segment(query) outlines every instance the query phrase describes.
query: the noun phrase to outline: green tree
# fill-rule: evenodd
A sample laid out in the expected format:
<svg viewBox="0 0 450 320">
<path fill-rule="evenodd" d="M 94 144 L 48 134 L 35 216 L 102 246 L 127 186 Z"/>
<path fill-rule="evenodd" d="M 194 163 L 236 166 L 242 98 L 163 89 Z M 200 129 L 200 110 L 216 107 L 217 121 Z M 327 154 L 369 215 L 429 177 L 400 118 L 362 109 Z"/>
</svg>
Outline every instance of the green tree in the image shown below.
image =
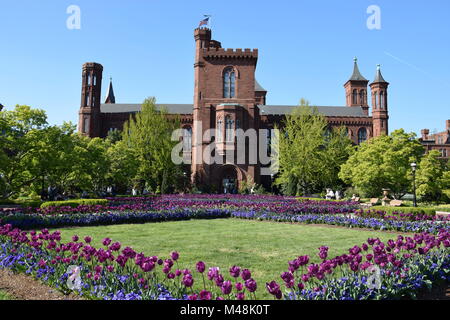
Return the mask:
<svg viewBox="0 0 450 320">
<path fill-rule="evenodd" d="M 38 109 L 33 109 L 28 106 L 23 106 L 17 105 L 14 110 L 9 111 L 5 110 L 0 111 L 0 187 L 2 192 L 1 197 L 6 198 L 16 195 L 24 188 L 33 183 L 37 178 L 32 169 L 33 165 L 32 160 L 32 156 L 39 147 L 38 143 L 41 136 L 42 129 L 48 126 L 45 111 Z"/>
<path fill-rule="evenodd" d="M 118 191 L 122 193 L 126 192 L 129 188 L 133 186 L 135 181 L 139 167 L 139 160 L 135 149 L 131 148 L 122 140 L 110 145 L 107 151 L 108 158 L 109 158 L 111 163 L 108 175 L 108 180 L 111 185 L 115 186 Z"/>
<path fill-rule="evenodd" d="M 171 153 L 173 148 L 178 142 L 171 140 L 172 132 L 180 127 L 180 120 L 176 117 L 169 118 L 167 111 L 162 107 L 159 111 L 156 107 L 154 98 L 150 98 L 145 100 L 142 106 L 142 110 L 135 115 L 130 117 L 129 121 L 124 124 L 123 139 L 127 146 L 135 151 L 138 160 L 139 166 L 134 180 L 138 182 L 141 190 L 145 187 L 152 190 L 160 190 L 161 193 L 166 193 L 170 191 L 169 186 L 176 186 L 177 181 L 179 181 L 182 174 L 181 166 L 174 164 L 171 158 Z"/>
<path fill-rule="evenodd" d="M 380 196 L 383 188 L 389 188 L 393 193 L 396 198 L 400 198 L 407 192 L 411 190 L 412 181 L 410 165 L 412 161 L 418 161 L 422 156 L 424 152 L 424 148 L 415 138 L 415 133 L 407 133 L 402 129 L 393 132 L 388 136 L 384 135 L 379 137 L 373 138 L 361 144 L 355 152 L 342 167 L 339 176 L 343 181 L 352 185 L 364 195 L 370 197 Z"/>
<path fill-rule="evenodd" d="M 440 158 L 440 152 L 436 150 L 432 150 L 423 157 L 419 164 L 416 177 L 417 185 L 417 193 L 423 201 L 432 202 L 438 202 L 442 200 L 444 196 L 443 191 L 446 187 L 447 177 L 444 176 L 445 170 L 445 165 Z"/>
<path fill-rule="evenodd" d="M 286 117 L 282 133 L 277 136 L 274 143 L 279 145 L 279 175 L 274 183 L 281 186 L 284 193 L 290 195 L 303 195 L 314 192 L 321 191 L 325 186 L 336 187 L 340 184 L 338 173 L 342 164 L 346 161 L 351 150 L 351 142 L 346 135 L 343 128 L 333 130 L 329 130 L 325 116 L 319 113 L 317 108 L 311 107 L 307 100 L 301 99 L 299 107 Z"/>
</svg>

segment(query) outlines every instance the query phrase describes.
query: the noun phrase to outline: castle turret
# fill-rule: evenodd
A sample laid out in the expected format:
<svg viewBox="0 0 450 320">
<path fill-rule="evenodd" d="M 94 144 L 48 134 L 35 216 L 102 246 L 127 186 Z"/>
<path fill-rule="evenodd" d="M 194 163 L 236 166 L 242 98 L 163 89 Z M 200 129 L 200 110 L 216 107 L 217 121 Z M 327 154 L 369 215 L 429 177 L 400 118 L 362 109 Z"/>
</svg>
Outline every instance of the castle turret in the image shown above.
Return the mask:
<svg viewBox="0 0 450 320">
<path fill-rule="evenodd" d="M 388 134 L 388 118 L 389 120 L 388 111 L 388 95 L 387 90 L 390 83 L 386 82 L 381 74 L 381 69 L 379 64 L 377 67 L 376 75 L 374 81 L 370 85 L 372 96 L 372 107 L 373 129 L 373 136 L 375 137 Z"/>
<path fill-rule="evenodd" d="M 97 63 L 84 63 L 82 69 L 82 81 L 81 104 L 79 114 L 79 118 L 78 129 L 81 133 L 90 137 L 98 137 L 100 134 L 100 115 L 101 93 L 101 89 L 103 66 Z"/>
<path fill-rule="evenodd" d="M 369 81 L 362 76 L 359 70 L 357 62 L 357 58 L 355 56 L 354 61 L 354 65 L 353 72 L 350 78 L 344 85 L 346 93 L 346 106 L 353 107 L 362 107 L 365 113 L 368 114 L 368 110 L 369 108 L 367 98 L 367 86 Z"/>
</svg>

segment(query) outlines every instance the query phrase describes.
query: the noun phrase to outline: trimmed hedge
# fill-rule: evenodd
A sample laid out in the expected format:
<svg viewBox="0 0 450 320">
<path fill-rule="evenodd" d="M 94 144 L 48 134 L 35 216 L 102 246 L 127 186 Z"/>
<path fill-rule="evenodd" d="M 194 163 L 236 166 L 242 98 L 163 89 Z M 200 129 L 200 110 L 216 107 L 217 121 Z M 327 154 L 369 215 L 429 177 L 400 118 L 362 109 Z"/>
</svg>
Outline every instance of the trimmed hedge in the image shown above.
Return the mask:
<svg viewBox="0 0 450 320">
<path fill-rule="evenodd" d="M 42 203 L 42 201 L 41 200 L 25 199 L 22 200 L 22 199 L 13 200 L 9 199 L 3 199 L 1 200 L 0 201 L 0 205 L 5 206 L 11 205 L 14 206 L 20 206 L 24 208 L 32 207 L 33 208 L 39 208 Z"/>
<path fill-rule="evenodd" d="M 73 199 L 75 200 L 55 201 L 50 201 L 42 203 L 40 207 L 42 209 L 49 207 L 60 207 L 64 206 L 77 207 L 81 205 L 108 205 L 109 201 L 106 199 Z"/>
<path fill-rule="evenodd" d="M 302 201 L 315 201 L 332 202 L 346 202 L 346 200 L 342 200 L 330 199 L 329 200 L 321 198 L 303 197 L 298 197 L 297 200 Z"/>
<path fill-rule="evenodd" d="M 435 206 L 436 211 L 449 212 L 450 212 L 450 204 L 448 205 L 443 205 L 436 207 Z"/>
<path fill-rule="evenodd" d="M 368 209 L 373 210 L 375 210 L 384 211 L 389 214 L 397 213 L 412 214 L 423 214 L 429 216 L 435 216 L 436 210 L 436 208 L 432 207 L 401 207 L 381 206 L 373 206 Z"/>
</svg>

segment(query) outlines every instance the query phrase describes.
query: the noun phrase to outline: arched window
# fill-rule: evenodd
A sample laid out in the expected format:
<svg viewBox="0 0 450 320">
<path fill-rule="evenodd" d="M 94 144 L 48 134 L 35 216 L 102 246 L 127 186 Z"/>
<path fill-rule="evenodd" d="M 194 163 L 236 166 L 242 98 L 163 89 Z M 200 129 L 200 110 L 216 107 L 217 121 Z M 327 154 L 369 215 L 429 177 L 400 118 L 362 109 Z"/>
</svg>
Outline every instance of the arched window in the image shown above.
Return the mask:
<svg viewBox="0 0 450 320">
<path fill-rule="evenodd" d="M 378 95 L 376 91 L 374 94 L 374 108 L 377 109 L 378 107 Z"/>
<path fill-rule="evenodd" d="M 353 104 L 357 104 L 358 103 L 357 100 L 358 94 L 356 89 L 354 89 L 353 92 L 352 98 L 352 102 Z"/>
<path fill-rule="evenodd" d="M 192 129 L 191 127 L 187 127 L 183 129 L 183 151 L 186 152 L 191 152 L 192 148 Z"/>
<path fill-rule="evenodd" d="M 235 72 L 233 68 L 229 67 L 230 68 L 225 69 L 223 76 L 223 97 L 226 98 L 234 98 L 235 96 L 235 81 L 236 77 Z"/>
<path fill-rule="evenodd" d="M 382 90 L 380 93 L 380 102 L 379 104 L 381 109 L 385 109 L 385 98 L 384 93 Z"/>
<path fill-rule="evenodd" d="M 218 119 L 217 124 L 216 133 L 218 143 L 223 141 L 223 123 L 222 119 Z"/>
<path fill-rule="evenodd" d="M 360 103 L 361 105 L 365 105 L 366 102 L 364 101 L 366 100 L 365 97 L 365 90 L 361 90 L 360 93 Z"/>
<path fill-rule="evenodd" d="M 365 141 L 367 140 L 367 129 L 365 127 L 358 129 L 358 144 L 360 144 Z"/>
<path fill-rule="evenodd" d="M 87 77 L 87 85 L 91 85 L 91 76 L 88 72 Z"/>
<path fill-rule="evenodd" d="M 229 115 L 228 117 L 227 115 L 225 122 L 225 133 L 226 141 L 229 142 L 233 141 L 234 136 L 233 133 L 234 129 L 233 131 L 234 122 Z"/>
</svg>

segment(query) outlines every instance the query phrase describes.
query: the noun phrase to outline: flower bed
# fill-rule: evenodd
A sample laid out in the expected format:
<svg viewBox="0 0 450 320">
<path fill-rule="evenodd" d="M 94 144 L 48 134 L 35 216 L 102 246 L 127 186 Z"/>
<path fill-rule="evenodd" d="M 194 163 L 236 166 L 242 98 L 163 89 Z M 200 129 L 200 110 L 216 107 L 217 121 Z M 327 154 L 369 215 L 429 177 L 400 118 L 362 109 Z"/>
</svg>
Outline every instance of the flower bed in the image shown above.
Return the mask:
<svg viewBox="0 0 450 320">
<path fill-rule="evenodd" d="M 301 256 L 288 262 L 288 271 L 282 273 L 280 277 L 286 290 L 275 280 L 263 285 L 257 283 L 253 278 L 250 270 L 232 266 L 226 273 L 215 267 L 208 268 L 201 260 L 191 270 L 179 267 L 180 256 L 178 252 L 174 252 L 166 259 L 155 256 L 146 256 L 128 247 L 122 249 L 122 245 L 107 238 L 103 240 L 103 247 L 97 249 L 91 245 L 92 239 L 86 236 L 83 243 L 77 236 L 72 236 L 72 242 L 62 244 L 60 231 L 50 233 L 45 229 L 38 233 L 33 231 L 29 233 L 16 229 L 10 225 L 0 226 L 0 267 L 29 274 L 66 293 L 70 292 L 69 284 L 79 285 L 74 291 L 90 299 L 189 299 L 193 300 L 228 299 L 257 299 L 261 290 L 266 290 L 277 299 L 392 299 L 413 297 L 420 291 L 450 280 L 450 262 L 449 257 L 450 233 L 442 230 L 437 236 L 424 233 L 408 237 L 399 236 L 384 243 L 377 239 L 368 239 L 366 243 L 350 248 L 347 253 L 328 260 L 328 247 L 320 247 L 318 255 L 322 262 L 318 264 L 310 263 L 310 256 Z M 379 276 L 373 284 L 371 278 L 371 269 L 379 270 Z M 78 273 L 80 277 L 72 277 Z"/>
<path fill-rule="evenodd" d="M 450 224 L 445 221 L 416 221 L 416 222 L 392 220 L 388 219 L 366 218 L 349 215 L 334 215 L 312 214 L 304 214 L 296 215 L 284 214 L 262 213 L 251 211 L 232 211 L 231 216 L 236 218 L 249 219 L 266 220 L 280 222 L 289 222 L 313 224 L 322 224 L 342 226 L 353 228 L 368 228 L 376 230 L 386 230 L 412 233 L 425 232 L 436 234 L 443 229 L 450 231 Z"/>
<path fill-rule="evenodd" d="M 213 209 L 207 210 L 192 210 L 186 209 L 169 212 L 139 212 L 135 211 L 123 212 L 106 212 L 78 214 L 40 215 L 42 214 L 13 214 L 0 216 L 0 222 L 10 224 L 15 227 L 27 230 L 33 229 L 52 228 L 71 226 L 92 226 L 117 224 L 171 221 L 194 219 L 201 219 L 224 218 L 231 216 L 229 211 Z"/>
<path fill-rule="evenodd" d="M 424 231 L 434 233 L 442 226 L 442 221 L 450 221 L 450 217 L 432 217 L 428 215 L 415 213 L 389 213 L 379 210 L 361 210 L 355 203 L 342 201 L 316 201 L 308 199 L 299 200 L 293 197 L 246 195 L 164 195 L 160 197 L 127 197 L 108 198 L 108 205 L 83 205 L 75 207 L 65 206 L 49 206 L 33 212 L 24 212 L 19 209 L 0 212 L 0 219 L 5 223 L 10 223 L 14 226 L 26 229 L 49 227 L 76 226 L 86 226 L 128 223 L 140 223 L 158 221 L 211 217 L 229 217 L 232 212 L 234 217 L 242 217 L 262 219 L 269 219 L 273 221 L 292 221 L 306 223 L 320 223 L 352 227 L 356 227 L 407 232 L 420 232 Z"/>
</svg>

